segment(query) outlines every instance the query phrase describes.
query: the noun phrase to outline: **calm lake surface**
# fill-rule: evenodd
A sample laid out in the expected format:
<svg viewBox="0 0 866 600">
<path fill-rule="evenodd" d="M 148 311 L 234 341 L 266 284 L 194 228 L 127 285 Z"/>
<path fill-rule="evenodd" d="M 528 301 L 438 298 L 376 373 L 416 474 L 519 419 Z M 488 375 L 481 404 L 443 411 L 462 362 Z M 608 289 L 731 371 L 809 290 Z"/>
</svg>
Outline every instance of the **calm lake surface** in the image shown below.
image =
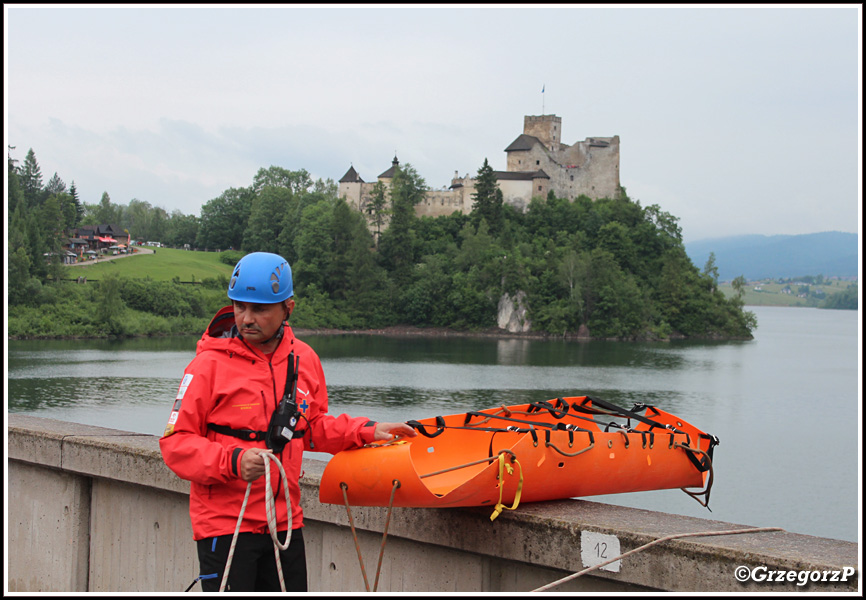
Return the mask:
<svg viewBox="0 0 866 600">
<path fill-rule="evenodd" d="M 589 500 L 757 526 L 778 526 L 790 531 L 857 542 L 860 530 L 861 416 L 859 312 L 780 307 L 747 307 L 757 315 L 759 326 L 752 341 L 643 343 L 476 339 L 457 337 L 423 339 L 349 335 L 304 337 L 321 356 L 330 392 L 330 411 L 395 422 L 572 395 L 593 395 L 627 408 L 640 401 L 670 411 L 720 439 L 714 455 L 715 480 L 708 510 L 677 489 L 593 497 Z M 196 337 L 119 341 L 8 341 L 6 412 L 22 413 L 161 436 L 185 365 L 193 358 Z M 315 452 L 312 457 L 326 460 L 329 456 Z"/>
</svg>

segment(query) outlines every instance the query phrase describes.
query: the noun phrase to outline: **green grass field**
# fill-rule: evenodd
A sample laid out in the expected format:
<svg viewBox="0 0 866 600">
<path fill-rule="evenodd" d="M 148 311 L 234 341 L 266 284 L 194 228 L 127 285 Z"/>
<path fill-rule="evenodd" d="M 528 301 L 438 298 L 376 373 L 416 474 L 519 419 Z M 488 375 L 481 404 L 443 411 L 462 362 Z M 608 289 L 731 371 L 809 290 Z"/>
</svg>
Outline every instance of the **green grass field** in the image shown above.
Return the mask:
<svg viewBox="0 0 866 600">
<path fill-rule="evenodd" d="M 749 282 L 745 290 L 744 300 L 745 306 L 814 306 L 818 300 L 814 299 L 811 303 L 807 298 L 798 297 L 798 285 L 793 283 L 789 284 L 775 282 L 771 280 L 766 280 L 755 282 Z M 809 285 L 810 290 L 822 289 L 827 295 L 845 290 L 850 284 L 856 282 L 837 280 L 824 281 L 821 285 Z M 730 282 L 719 284 L 719 289 L 729 298 L 735 294 Z M 787 294 L 782 291 L 787 286 L 795 293 Z"/>
<path fill-rule="evenodd" d="M 215 278 L 221 275 L 229 278 L 233 268 L 219 260 L 219 253 L 191 251 L 166 248 L 158 248 L 155 253 L 141 253 L 111 260 L 103 260 L 84 266 L 65 267 L 64 278 L 73 279 L 83 276 L 96 281 L 109 274 L 118 274 L 119 276 L 138 279 L 149 278 L 155 281 L 169 281 L 176 277 L 185 282 L 194 281 L 201 281 L 206 278 Z"/>
</svg>

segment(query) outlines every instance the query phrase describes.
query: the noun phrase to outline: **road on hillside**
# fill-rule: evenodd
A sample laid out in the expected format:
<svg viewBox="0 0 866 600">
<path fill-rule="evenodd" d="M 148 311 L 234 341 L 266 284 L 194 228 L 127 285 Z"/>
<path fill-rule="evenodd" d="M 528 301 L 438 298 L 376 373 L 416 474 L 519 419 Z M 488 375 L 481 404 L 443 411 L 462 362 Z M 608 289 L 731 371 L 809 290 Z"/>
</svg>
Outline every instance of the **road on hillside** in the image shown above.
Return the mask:
<svg viewBox="0 0 866 600">
<path fill-rule="evenodd" d="M 133 256 L 141 254 L 153 254 L 155 250 L 141 247 L 138 247 L 134 253 L 100 256 L 96 260 L 92 261 L 88 260 L 72 264 L 63 265 L 71 267 L 84 266 L 96 264 L 110 260 L 114 260 Z"/>
</svg>

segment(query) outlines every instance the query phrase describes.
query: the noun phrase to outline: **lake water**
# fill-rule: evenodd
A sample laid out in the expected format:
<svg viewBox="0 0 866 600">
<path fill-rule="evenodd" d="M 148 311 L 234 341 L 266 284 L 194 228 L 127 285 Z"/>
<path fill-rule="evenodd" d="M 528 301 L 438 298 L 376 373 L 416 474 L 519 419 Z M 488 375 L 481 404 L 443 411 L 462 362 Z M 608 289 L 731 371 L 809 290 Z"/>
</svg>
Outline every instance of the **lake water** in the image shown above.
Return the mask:
<svg viewBox="0 0 866 600">
<path fill-rule="evenodd" d="M 715 481 L 708 510 L 677 489 L 593 497 L 589 500 L 757 526 L 778 526 L 794 532 L 858 542 L 861 521 L 860 482 L 862 447 L 859 312 L 805 308 L 749 307 L 759 318 L 754 341 L 645 343 L 553 341 L 451 337 L 439 338 L 394 338 L 348 335 L 303 337 L 320 353 L 330 392 L 330 411 L 390 421 L 402 421 L 565 396 L 590 394 L 630 409 L 635 402 L 657 405 L 721 439 L 714 456 Z M 183 369 L 194 355 L 195 337 L 114 341 L 8 341 L 7 411 L 156 435 L 163 432 Z"/>
</svg>

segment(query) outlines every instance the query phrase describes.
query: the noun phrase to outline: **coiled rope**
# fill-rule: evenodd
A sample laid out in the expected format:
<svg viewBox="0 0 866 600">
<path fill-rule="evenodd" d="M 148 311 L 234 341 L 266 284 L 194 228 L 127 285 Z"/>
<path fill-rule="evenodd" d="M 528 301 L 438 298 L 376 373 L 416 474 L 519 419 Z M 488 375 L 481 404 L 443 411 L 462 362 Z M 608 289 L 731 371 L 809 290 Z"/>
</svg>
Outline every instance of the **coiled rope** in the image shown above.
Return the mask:
<svg viewBox="0 0 866 600">
<path fill-rule="evenodd" d="M 262 452 L 265 469 L 265 499 L 266 515 L 269 531 L 274 544 L 274 551 L 279 581 L 282 592 L 286 592 L 285 584 L 279 552 L 287 549 L 290 543 L 292 530 L 291 525 L 291 507 L 288 486 L 288 481 L 283 466 L 277 457 L 271 452 Z M 285 542 L 281 543 L 278 537 L 275 506 L 273 490 L 271 485 L 270 464 L 272 458 L 279 470 L 287 507 L 287 513 L 289 517 L 289 525 Z M 237 540 L 253 482 L 248 483 L 231 544 L 219 591 L 225 591 Z"/>
</svg>

